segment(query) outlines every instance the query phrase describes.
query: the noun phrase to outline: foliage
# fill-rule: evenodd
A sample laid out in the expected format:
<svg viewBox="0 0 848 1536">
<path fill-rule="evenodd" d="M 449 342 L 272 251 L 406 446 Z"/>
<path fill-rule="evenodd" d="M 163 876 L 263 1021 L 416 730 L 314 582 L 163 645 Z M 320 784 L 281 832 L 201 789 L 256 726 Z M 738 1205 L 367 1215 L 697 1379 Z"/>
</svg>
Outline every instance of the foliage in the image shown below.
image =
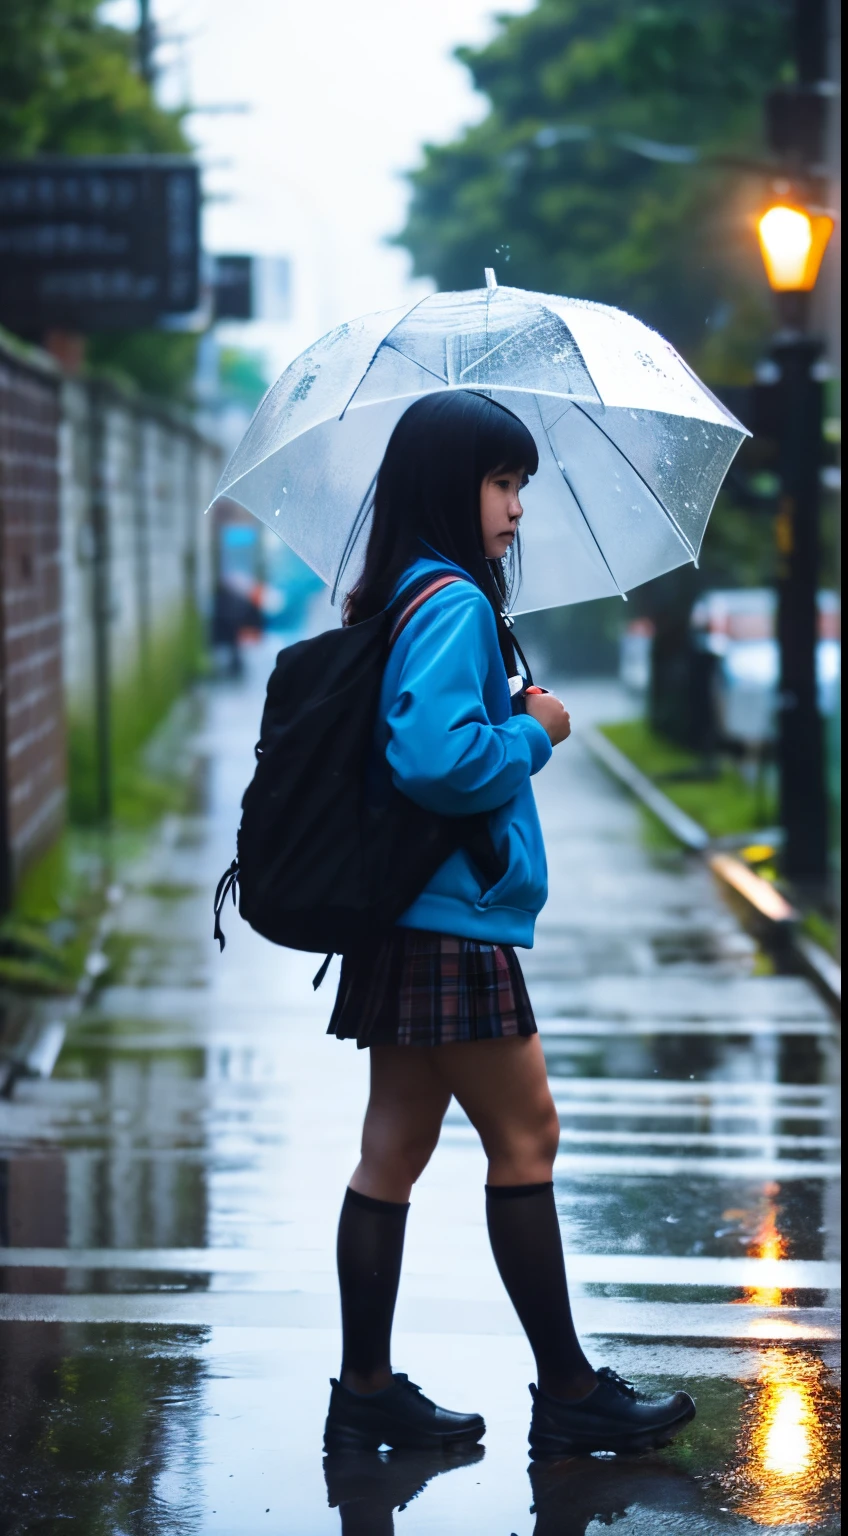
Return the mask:
<svg viewBox="0 0 848 1536">
<path fill-rule="evenodd" d="M 485 118 L 448 145 L 426 147 L 423 166 L 411 175 L 413 195 L 406 227 L 397 240 L 411 251 L 418 274 L 434 276 L 443 289 L 480 286 L 484 264 L 499 269 L 500 280 L 528 288 L 590 298 L 629 309 L 670 337 L 704 373 L 724 381 L 743 376 L 766 332 L 768 311 L 758 256 L 746 220 L 760 187 L 734 166 L 662 163 L 630 153 L 615 136 L 630 135 L 665 144 L 696 146 L 707 155 L 762 155 L 763 93 L 786 72 L 790 39 L 785 8 L 768 0 L 705 0 L 697 7 L 680 0 L 540 0 L 528 14 L 501 19 L 498 33 L 486 47 L 457 51 L 491 105 Z"/>
<path fill-rule="evenodd" d="M 165 812 L 185 809 L 192 788 L 185 781 L 176 744 L 170 760 L 151 766 L 149 743 L 191 681 L 200 674 L 204 661 L 204 637 L 200 617 L 193 612 L 179 615 L 152 640 L 147 653 L 132 673 L 114 681 L 110 694 L 113 816 L 117 824 L 128 828 L 148 825 Z M 80 826 L 93 826 L 98 822 L 96 740 L 95 725 L 90 715 L 81 713 L 69 719 L 69 811 L 72 822 Z"/>
<path fill-rule="evenodd" d="M 162 109 L 135 65 L 135 36 L 100 19 L 101 0 L 5 0 L 0 10 L 0 155 L 19 156 L 53 153 L 75 155 L 191 152 L 180 112 Z M 152 331 L 96 335 L 88 341 L 88 364 L 131 380 L 146 392 L 168 398 L 186 398 L 194 374 L 197 337 Z"/>
<path fill-rule="evenodd" d="M 196 613 L 181 617 L 152 643 L 144 666 L 112 688 L 113 817 L 108 830 L 98 826 L 97 783 L 94 724 L 90 717 L 76 716 L 69 719 L 69 824 L 64 833 L 24 874 L 11 911 L 0 918 L 0 987 L 36 994 L 71 992 L 82 975 L 115 868 L 137 851 L 137 841 L 162 814 L 187 812 L 196 802 L 198 764 L 188 743 L 192 700 L 179 701 L 188 683 L 201 672 L 203 661 L 203 631 Z"/>
<path fill-rule="evenodd" d="M 40 153 L 95 154 L 103 153 L 186 152 L 189 148 L 178 113 L 165 111 L 156 104 L 148 84 L 134 69 L 135 37 L 100 20 L 101 0 L 5 0 L 0 13 L 0 154 L 29 155 Z"/>
<path fill-rule="evenodd" d="M 764 784 L 750 784 L 735 767 L 725 763 L 714 773 L 704 768 L 698 755 L 670 742 L 653 731 L 644 721 L 635 720 L 601 726 L 602 733 L 650 778 L 659 782 L 664 793 L 715 838 L 753 832 L 759 827 L 773 824 L 777 814 L 773 798 Z"/>
<path fill-rule="evenodd" d="M 15 896 L 14 907 L 0 919 L 0 984 L 18 993 L 47 994 L 72 992 L 80 979 L 102 909 L 107 878 L 103 848 L 88 835 L 67 827 L 63 835 L 25 872 Z"/>
<path fill-rule="evenodd" d="M 0 1483 L 25 1502 L 26 1520 L 15 1523 L 19 1531 L 66 1531 L 93 1536 L 114 1536 L 117 1531 L 152 1536 L 166 1528 L 171 1536 L 190 1536 L 199 1529 L 193 1511 L 199 1496 L 192 1470 L 197 1463 L 198 1406 L 206 1372 L 197 1352 L 200 1331 L 106 1325 L 78 1330 L 57 1330 L 29 1341 L 28 1369 L 10 1377 L 6 1395 L 16 1411 L 0 1448 Z M 179 1433 L 174 1432 L 174 1404 L 186 1417 Z"/>
<path fill-rule="evenodd" d="M 223 391 L 230 397 L 247 406 L 251 411 L 256 408 L 267 391 L 269 382 L 265 375 L 265 355 L 236 347 L 221 347 L 218 361 L 219 381 Z"/>
<path fill-rule="evenodd" d="M 188 401 L 195 374 L 198 338 L 195 334 L 149 330 L 100 333 L 87 339 L 87 365 L 101 374 L 111 375 L 120 383 L 129 381 L 148 395 L 180 402 Z"/>
</svg>

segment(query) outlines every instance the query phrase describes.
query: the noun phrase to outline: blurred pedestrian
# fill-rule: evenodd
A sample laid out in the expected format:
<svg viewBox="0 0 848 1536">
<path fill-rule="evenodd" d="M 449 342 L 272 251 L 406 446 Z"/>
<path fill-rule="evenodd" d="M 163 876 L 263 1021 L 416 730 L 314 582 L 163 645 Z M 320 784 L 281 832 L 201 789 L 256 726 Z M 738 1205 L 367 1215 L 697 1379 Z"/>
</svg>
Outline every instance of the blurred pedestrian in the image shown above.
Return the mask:
<svg viewBox="0 0 848 1536">
<path fill-rule="evenodd" d="M 223 671 L 231 677 L 241 677 L 244 668 L 240 642 L 245 631 L 262 631 L 263 619 L 257 584 L 233 573 L 221 576 L 214 590 L 211 630 L 211 641 L 213 649 L 221 659 Z"/>
<path fill-rule="evenodd" d="M 363 572 L 346 603 L 346 621 L 352 625 L 386 609 L 421 578 L 453 576 L 412 613 L 390 651 L 382 686 L 368 792 L 377 798 L 392 785 L 429 810 L 452 817 L 486 814 L 502 870 L 493 884 L 464 847 L 452 854 L 384 940 L 345 956 L 329 1032 L 370 1049 L 371 1086 L 359 1161 L 345 1196 L 337 1240 L 344 1344 L 340 1380 L 334 1381 L 326 1430 L 327 1451 L 380 1445 L 433 1447 L 478 1440 L 486 1429 L 481 1415 L 440 1409 L 390 1363 L 390 1338 L 411 1189 L 434 1151 L 448 1104 L 455 1096 L 479 1134 L 488 1158 L 487 1221 L 495 1260 L 538 1363 L 530 1441 L 533 1456 L 639 1449 L 665 1443 L 696 1411 L 687 1393 L 647 1400 L 608 1368 L 594 1369 L 581 1349 L 572 1320 L 552 1178 L 560 1128 L 537 1028 L 514 946 L 529 947 L 547 892 L 544 846 L 530 782 L 571 730 L 562 702 L 546 692 L 524 693 L 504 612 L 519 565 L 520 492 L 539 464 L 530 432 L 506 407 L 471 391 L 434 393 L 409 407 L 392 433 L 377 479 L 372 524 Z M 513 712 L 514 693 L 527 712 Z"/>
</svg>

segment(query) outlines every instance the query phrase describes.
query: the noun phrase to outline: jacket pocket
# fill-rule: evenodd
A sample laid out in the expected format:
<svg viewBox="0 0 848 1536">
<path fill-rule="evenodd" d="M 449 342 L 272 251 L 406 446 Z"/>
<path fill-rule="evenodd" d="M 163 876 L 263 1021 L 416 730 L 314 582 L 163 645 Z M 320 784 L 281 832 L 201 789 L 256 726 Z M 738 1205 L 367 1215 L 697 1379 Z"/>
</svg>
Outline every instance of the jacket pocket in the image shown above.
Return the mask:
<svg viewBox="0 0 848 1536">
<path fill-rule="evenodd" d="M 476 904 L 480 910 L 503 906 L 536 914 L 544 904 L 547 896 L 547 874 L 545 853 L 540 828 L 534 816 L 530 818 L 525 815 L 521 819 L 511 818 L 504 837 L 498 837 L 498 827 L 493 828 L 496 846 L 503 848 L 505 843 L 508 861 L 505 872 L 495 884 L 483 890 Z"/>
</svg>

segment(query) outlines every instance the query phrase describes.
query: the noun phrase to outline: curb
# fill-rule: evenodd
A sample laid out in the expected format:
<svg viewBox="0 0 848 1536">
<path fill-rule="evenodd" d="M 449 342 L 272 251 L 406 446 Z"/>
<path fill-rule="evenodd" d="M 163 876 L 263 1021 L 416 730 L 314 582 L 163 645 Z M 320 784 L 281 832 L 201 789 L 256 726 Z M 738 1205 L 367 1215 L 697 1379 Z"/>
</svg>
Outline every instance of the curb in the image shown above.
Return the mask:
<svg viewBox="0 0 848 1536">
<path fill-rule="evenodd" d="M 69 1024 L 81 1013 L 107 963 L 103 951 L 103 944 L 114 926 L 116 909 L 123 896 L 122 888 L 112 885 L 105 892 L 106 905 L 97 922 L 81 976 L 73 992 L 57 997 L 52 1007 L 43 999 L 13 1045 L 0 1056 L 0 1100 L 12 1098 L 16 1084 L 20 1079 L 47 1078 L 51 1076 L 65 1040 Z"/>
<path fill-rule="evenodd" d="M 826 951 L 801 932 L 801 916 L 776 887 L 758 875 L 740 859 L 729 853 L 716 851 L 706 830 L 684 812 L 595 727 L 587 725 L 578 735 L 595 759 L 636 796 L 684 847 L 704 858 L 715 876 L 741 908 L 745 920 L 768 947 L 791 958 L 794 964 L 815 986 L 837 1015 L 841 1017 L 841 968 Z"/>
</svg>

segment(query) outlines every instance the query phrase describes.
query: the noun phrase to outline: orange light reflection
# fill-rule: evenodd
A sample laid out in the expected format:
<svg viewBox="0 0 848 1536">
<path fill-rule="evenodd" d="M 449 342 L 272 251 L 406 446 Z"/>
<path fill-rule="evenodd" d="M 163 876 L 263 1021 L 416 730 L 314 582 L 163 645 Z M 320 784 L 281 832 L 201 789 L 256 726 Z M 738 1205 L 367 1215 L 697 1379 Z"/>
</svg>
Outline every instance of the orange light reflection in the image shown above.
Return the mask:
<svg viewBox="0 0 848 1536">
<path fill-rule="evenodd" d="M 832 1481 L 834 1469 L 829 1461 L 819 1409 L 821 1364 L 817 1359 L 776 1346 L 764 1352 L 756 1390 L 744 1426 L 743 1463 L 740 1469 L 744 1492 L 737 1511 L 762 1527 L 817 1523 L 822 1510 L 822 1492 Z"/>
<path fill-rule="evenodd" d="M 759 1525 L 770 1527 L 800 1524 L 816 1526 L 825 1512 L 830 1513 L 837 1496 L 834 1487 L 836 1455 L 827 1448 L 825 1403 L 828 1395 L 824 1368 L 819 1357 L 774 1344 L 763 1352 L 756 1385 L 743 1418 L 739 1460 L 734 1478 L 740 1493 L 736 1511 Z M 780 1287 L 769 1283 L 768 1265 L 785 1257 L 786 1245 L 778 1227 L 780 1185 L 774 1183 L 765 1185 L 754 1236 L 748 1248 L 748 1256 L 762 1261 L 762 1277 L 758 1285 L 745 1288 L 742 1305 L 779 1308 L 784 1298 Z M 751 1324 L 752 1336 L 757 1332 L 756 1319 Z"/>
<path fill-rule="evenodd" d="M 777 1261 L 785 1256 L 785 1245 L 777 1225 L 778 1208 L 775 1202 L 780 1186 L 771 1182 L 764 1187 L 764 1200 L 756 1235 L 748 1249 L 748 1256 L 765 1261 Z M 776 1285 L 761 1284 L 755 1287 L 746 1288 L 743 1300 L 745 1304 L 767 1307 L 780 1307 L 782 1300 L 782 1290 Z"/>
</svg>

